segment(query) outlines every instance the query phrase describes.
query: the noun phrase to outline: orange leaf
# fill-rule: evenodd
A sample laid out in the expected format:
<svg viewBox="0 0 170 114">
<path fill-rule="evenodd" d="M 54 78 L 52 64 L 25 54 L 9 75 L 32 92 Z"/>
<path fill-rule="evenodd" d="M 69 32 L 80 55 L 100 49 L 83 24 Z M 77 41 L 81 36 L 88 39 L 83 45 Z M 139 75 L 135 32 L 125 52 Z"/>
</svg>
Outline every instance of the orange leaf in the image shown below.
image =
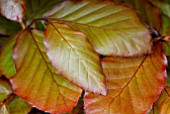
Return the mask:
<svg viewBox="0 0 170 114">
<path fill-rule="evenodd" d="M 65 24 L 52 23 L 47 26 L 47 28 L 45 34 L 46 34 L 45 39 L 45 44 L 47 52 L 47 54 L 52 64 L 58 72 L 60 74 L 64 77 L 65 77 L 72 82 L 86 90 L 91 91 L 95 93 L 106 95 L 106 90 L 105 79 L 100 62 L 99 56 L 95 52 L 92 45 L 89 43 L 84 33 L 78 31 L 74 31 L 72 28 Z"/>
<path fill-rule="evenodd" d="M 45 48 L 43 42 L 44 34 L 39 31 L 23 31 L 23 33 L 18 37 L 13 50 L 13 57 L 15 62 L 16 68 L 16 75 L 11 79 L 14 91 L 18 95 L 25 99 L 33 105 L 40 109 L 44 111 L 47 111 L 51 113 L 56 113 L 67 112 L 71 111 L 74 106 L 76 105 L 81 94 L 82 90 L 75 86 L 70 83 L 57 74 L 56 74 L 54 69 L 51 65 L 47 57 L 45 52 Z"/>
<path fill-rule="evenodd" d="M 162 51 L 161 44 L 157 44 L 153 53 L 150 55 L 145 56 L 136 58 L 104 58 L 102 61 L 102 66 L 108 82 L 108 94 L 107 96 L 95 95 L 90 93 L 86 93 L 85 98 L 85 107 L 87 114 L 139 114 L 143 114 L 147 112 L 153 103 L 157 98 L 160 94 L 165 85 L 166 71 L 167 62 L 166 58 L 163 54 Z"/>
<path fill-rule="evenodd" d="M 158 111 L 159 109 L 160 114 L 170 114 L 170 86 L 166 86 L 164 90 L 155 104 L 156 104 Z"/>
</svg>

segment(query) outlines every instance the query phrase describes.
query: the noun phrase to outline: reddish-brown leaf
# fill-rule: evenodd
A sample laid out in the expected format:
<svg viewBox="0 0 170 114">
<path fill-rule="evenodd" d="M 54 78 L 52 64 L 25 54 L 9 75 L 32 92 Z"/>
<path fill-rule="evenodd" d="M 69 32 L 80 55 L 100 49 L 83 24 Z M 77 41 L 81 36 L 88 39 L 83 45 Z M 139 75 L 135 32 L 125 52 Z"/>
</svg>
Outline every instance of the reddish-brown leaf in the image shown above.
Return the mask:
<svg viewBox="0 0 170 114">
<path fill-rule="evenodd" d="M 1 14 L 5 16 L 7 18 L 11 20 L 18 21 L 18 22 L 22 22 L 24 17 L 25 9 L 26 9 L 25 6 L 26 8 L 25 4 L 26 0 L 0 0 L 0 10 Z"/>
<path fill-rule="evenodd" d="M 47 26 L 47 28 L 45 34 L 46 34 L 45 39 L 45 44 L 47 52 L 47 54 L 52 64 L 55 68 L 59 74 L 66 78 L 75 84 L 81 87 L 86 90 L 91 91 L 95 93 L 106 95 L 106 91 L 105 76 L 104 76 L 100 62 L 99 56 L 95 52 L 93 46 L 88 42 L 86 35 L 81 32 L 73 30 L 72 28 L 65 24 L 52 23 Z"/>
<path fill-rule="evenodd" d="M 15 62 L 16 68 L 16 75 L 12 77 L 11 81 L 14 89 L 15 93 L 25 99 L 29 102 L 34 106 L 35 106 L 41 110 L 50 112 L 51 113 L 60 113 L 67 112 L 71 111 L 74 106 L 76 105 L 81 94 L 82 90 L 75 86 L 70 83 L 57 74 L 56 74 L 54 69 L 51 65 L 46 55 L 45 48 L 43 42 L 44 34 L 39 31 L 23 31 L 23 33 L 18 37 L 13 50 L 13 57 Z"/>
<path fill-rule="evenodd" d="M 157 44 L 152 54 L 150 55 L 145 56 L 137 58 L 104 58 L 102 61 L 102 66 L 108 82 L 107 86 L 108 88 L 108 94 L 107 96 L 95 95 L 90 93 L 86 93 L 85 98 L 85 107 L 87 114 L 145 114 L 150 108 L 153 103 L 157 98 L 160 94 L 165 85 L 166 71 L 167 62 L 166 58 L 163 54 L 162 51 L 161 44 Z"/>
</svg>

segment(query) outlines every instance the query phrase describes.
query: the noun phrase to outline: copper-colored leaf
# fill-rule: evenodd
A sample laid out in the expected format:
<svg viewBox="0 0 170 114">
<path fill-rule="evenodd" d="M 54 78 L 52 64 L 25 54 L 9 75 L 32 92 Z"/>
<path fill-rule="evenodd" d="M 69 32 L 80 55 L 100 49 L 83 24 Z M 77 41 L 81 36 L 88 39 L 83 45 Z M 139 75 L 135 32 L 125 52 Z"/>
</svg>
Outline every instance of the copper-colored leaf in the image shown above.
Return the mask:
<svg viewBox="0 0 170 114">
<path fill-rule="evenodd" d="M 58 72 L 60 74 L 64 77 L 65 77 L 72 82 L 86 90 L 92 91 L 92 92 L 96 93 L 106 95 L 105 77 L 103 74 L 102 68 L 100 64 L 100 60 L 98 55 L 95 52 L 92 45 L 89 43 L 86 37 L 82 32 L 76 31 L 75 31 L 70 27 L 65 24 L 50 23 L 47 27 L 45 34 L 46 34 L 45 39 L 45 44 L 47 52 L 47 54 L 52 64 Z"/>
<path fill-rule="evenodd" d="M 167 61 L 165 56 L 163 55 L 161 45 L 159 44 L 158 43 L 154 49 L 154 52 L 150 55 L 145 56 L 137 58 L 104 58 L 102 61 L 102 66 L 108 82 L 108 94 L 107 96 L 95 95 L 90 93 L 86 93 L 85 98 L 85 107 L 87 114 L 145 114 L 150 108 L 153 103 L 157 98 L 160 94 L 164 87 L 165 83 L 166 71 Z"/>
<path fill-rule="evenodd" d="M 151 44 L 149 32 L 141 22 L 136 14 L 133 10 L 128 7 L 119 4 L 114 2 L 111 2 L 107 0 L 101 2 L 100 0 L 84 0 L 80 2 L 79 2 L 68 0 L 58 5 L 44 15 L 46 17 L 50 20 L 69 24 L 70 25 L 75 29 L 83 31 L 88 37 L 90 41 L 93 45 L 96 51 L 97 52 L 104 55 L 123 56 L 133 56 L 146 54 L 151 52 Z"/>
<path fill-rule="evenodd" d="M 16 75 L 12 77 L 11 81 L 13 86 L 13 88 L 17 95 L 18 95 L 27 100 L 27 101 L 41 110 L 46 111 L 52 113 L 59 113 L 71 111 L 73 107 L 77 104 L 79 98 L 82 90 L 75 86 L 70 83 L 57 74 L 56 74 L 54 69 L 51 65 L 46 55 L 45 48 L 43 42 L 44 34 L 39 31 L 24 31 L 17 39 L 15 46 L 13 50 L 13 55 L 16 67 Z"/>
<path fill-rule="evenodd" d="M 18 22 L 22 22 L 24 17 L 25 8 L 25 4 L 26 0 L 0 0 L 0 10 L 1 14 L 5 16 L 7 18 L 11 20 L 18 21 Z"/>
</svg>

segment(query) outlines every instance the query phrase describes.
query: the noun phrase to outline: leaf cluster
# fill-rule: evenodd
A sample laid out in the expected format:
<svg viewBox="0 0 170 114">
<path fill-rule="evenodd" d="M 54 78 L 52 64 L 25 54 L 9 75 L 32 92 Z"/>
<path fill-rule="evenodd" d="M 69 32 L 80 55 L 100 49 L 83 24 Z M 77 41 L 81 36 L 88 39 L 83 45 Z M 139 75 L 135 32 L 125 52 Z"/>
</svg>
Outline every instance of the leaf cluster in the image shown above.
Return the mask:
<svg viewBox="0 0 170 114">
<path fill-rule="evenodd" d="M 0 114 L 32 114 L 37 109 L 48 113 L 57 114 L 63 113 L 70 114 L 157 114 L 169 114 L 170 95 L 169 66 L 168 64 L 170 52 L 170 1 L 166 0 L 82 0 L 78 1 L 74 0 L 22 0 L 0 0 L 0 91 Z"/>
</svg>

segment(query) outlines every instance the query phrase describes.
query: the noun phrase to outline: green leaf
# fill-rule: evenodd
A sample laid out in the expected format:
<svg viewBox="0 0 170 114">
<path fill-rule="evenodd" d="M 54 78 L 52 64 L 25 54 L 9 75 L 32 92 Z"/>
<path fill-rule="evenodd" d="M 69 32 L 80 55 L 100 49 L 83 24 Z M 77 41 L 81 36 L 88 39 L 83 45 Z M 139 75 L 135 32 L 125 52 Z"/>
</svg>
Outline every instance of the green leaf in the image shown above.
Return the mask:
<svg viewBox="0 0 170 114">
<path fill-rule="evenodd" d="M 88 37 L 90 41 L 93 45 L 95 49 L 99 54 L 117 56 L 137 56 L 149 53 L 151 52 L 151 39 L 148 31 L 145 27 L 141 22 L 135 12 L 131 9 L 130 8 L 113 2 L 107 1 L 94 0 L 92 1 L 88 0 L 84 0 L 80 2 L 72 1 L 66 1 L 56 6 L 45 14 L 43 15 L 46 17 L 51 21 L 51 20 L 59 22 L 68 24 L 74 28 L 74 29 L 83 31 Z"/>
<path fill-rule="evenodd" d="M 163 42 L 163 49 L 164 53 L 166 56 L 170 56 L 170 42 Z"/>
<path fill-rule="evenodd" d="M 6 37 L 0 37 L 0 51 L 1 53 L 1 49 L 4 44 L 8 41 L 8 38 Z"/>
<path fill-rule="evenodd" d="M 22 22 L 24 17 L 25 7 L 25 1 L 27 0 L 0 0 L 0 10 L 1 14 L 5 16 L 7 18 L 11 20 L 18 21 L 18 22 Z"/>
<path fill-rule="evenodd" d="M 4 17 L 0 15 L 0 34 L 7 35 L 12 35 L 16 33 L 23 28 L 21 26 L 18 22 L 16 22 L 8 20 Z"/>
<path fill-rule="evenodd" d="M 161 10 L 162 14 L 163 14 L 169 17 L 170 19 L 170 4 L 167 3 L 162 1 L 156 0 L 149 0 L 149 1 Z"/>
<path fill-rule="evenodd" d="M 170 18 L 166 17 L 168 16 L 162 15 L 162 24 L 160 33 L 163 34 L 170 34 Z"/>
<path fill-rule="evenodd" d="M 83 33 L 78 31 L 74 31 L 71 27 L 65 24 L 51 23 L 46 27 L 45 36 L 45 44 L 47 52 L 48 58 L 49 56 L 50 61 L 59 74 L 80 87 L 81 87 L 86 90 L 96 93 L 106 95 L 106 86 L 105 81 L 106 83 L 105 77 L 103 73 L 102 68 L 100 64 L 100 60 L 99 56 L 95 52 L 93 46 L 88 42 L 87 37 Z"/>
<path fill-rule="evenodd" d="M 27 0 L 26 5 L 27 8 L 25 18 L 27 21 L 28 19 L 30 23 L 33 19 L 40 18 L 42 15 L 44 13 L 50 9 L 57 4 L 65 0 Z"/>
<path fill-rule="evenodd" d="M 4 75 L 8 78 L 12 77 L 16 72 L 14 62 L 12 55 L 13 52 L 12 51 L 14 45 L 16 41 L 16 37 L 23 32 L 21 30 L 21 32 L 14 36 L 5 44 L 4 45 L 2 48 L 2 50 L 0 54 L 0 70 L 2 73 Z"/>
<path fill-rule="evenodd" d="M 26 102 L 26 101 L 21 98 L 17 96 L 15 96 L 12 100 L 8 102 L 8 106 L 10 114 L 28 114 L 29 111 L 30 113 L 30 111 L 32 107 L 32 106 Z"/>
<path fill-rule="evenodd" d="M 10 84 L 9 81 L 3 78 L 0 78 L 0 103 L 5 99 L 12 93 L 12 89 Z"/>
<path fill-rule="evenodd" d="M 13 55 L 16 67 L 16 75 L 12 77 L 11 81 L 14 89 L 15 93 L 24 99 L 25 99 L 34 106 L 40 109 L 41 110 L 46 111 L 52 113 L 57 113 L 70 112 L 75 105 L 76 105 L 81 94 L 82 90 L 78 88 L 79 87 L 73 85 L 69 82 L 56 73 L 54 69 L 51 65 L 46 55 L 44 43 L 43 45 L 44 34 L 42 32 L 38 31 L 31 31 L 27 30 L 29 31 L 24 31 L 17 39 L 17 40 L 13 49 Z"/>
<path fill-rule="evenodd" d="M 167 3 L 162 1 L 154 0 L 149 0 L 149 1 L 161 10 L 162 16 L 161 14 L 162 21 L 160 33 L 163 34 L 169 34 L 170 32 L 170 4 Z"/>
<path fill-rule="evenodd" d="M 112 0 L 115 1 L 122 3 L 126 5 L 128 5 L 134 8 L 142 20 L 149 25 L 149 27 L 153 28 L 151 29 L 157 29 L 155 30 L 159 31 L 161 27 L 161 17 L 160 19 L 161 15 L 159 9 L 154 6 L 147 0 Z"/>
<path fill-rule="evenodd" d="M 146 114 L 154 102 L 158 97 L 161 93 L 162 90 L 164 89 L 166 76 L 166 71 L 167 61 L 165 56 L 162 51 L 162 47 L 160 43 L 155 46 L 152 54 L 140 57 L 132 58 L 118 58 L 108 57 L 103 59 L 102 61 L 102 65 L 104 73 L 106 76 L 107 81 L 108 95 L 106 96 L 97 95 L 90 93 L 86 93 L 85 96 L 85 105 L 86 113 L 89 114 Z M 168 113 L 161 113 L 164 114 L 170 114 Z"/>
<path fill-rule="evenodd" d="M 0 109 L 0 114 L 10 114 L 10 113 L 6 104 L 5 104 L 1 106 Z"/>
</svg>

